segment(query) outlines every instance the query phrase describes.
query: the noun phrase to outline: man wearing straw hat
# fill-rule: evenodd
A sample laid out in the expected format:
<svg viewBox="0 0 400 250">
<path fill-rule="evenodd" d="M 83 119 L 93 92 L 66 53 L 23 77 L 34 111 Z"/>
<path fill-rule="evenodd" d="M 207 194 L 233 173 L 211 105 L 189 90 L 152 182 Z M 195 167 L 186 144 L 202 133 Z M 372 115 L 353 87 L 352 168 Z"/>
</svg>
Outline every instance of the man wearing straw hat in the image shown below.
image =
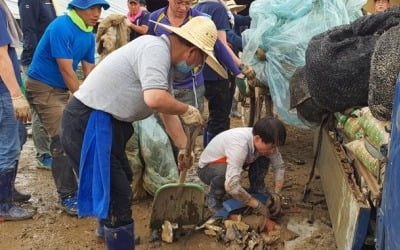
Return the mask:
<svg viewBox="0 0 400 250">
<path fill-rule="evenodd" d="M 185 125 L 203 125 L 203 120 L 199 111 L 191 106 L 178 101 L 171 95 L 173 72 L 187 72 L 205 63 L 221 74 L 224 70 L 214 56 L 213 47 L 217 38 L 217 30 L 212 21 L 205 17 L 195 17 L 179 28 L 157 23 L 172 33 L 168 36 L 156 36 L 144 35 L 118 49 L 101 61 L 74 94 L 65 110 L 61 124 L 61 141 L 66 153 L 75 164 L 75 169 L 80 171 L 78 200 L 79 216 L 94 216 L 102 220 L 98 232 L 103 232 L 108 249 L 134 249 L 134 221 L 131 216 L 131 201 L 132 191 L 130 186 L 132 175 L 125 153 L 125 145 L 133 133 L 132 122 L 144 119 L 156 111 L 160 113 L 167 131 L 178 148 L 183 149 L 187 141 L 179 117 Z M 184 159 L 179 162 L 181 169 L 191 165 L 186 163 L 192 159 Z"/>
</svg>

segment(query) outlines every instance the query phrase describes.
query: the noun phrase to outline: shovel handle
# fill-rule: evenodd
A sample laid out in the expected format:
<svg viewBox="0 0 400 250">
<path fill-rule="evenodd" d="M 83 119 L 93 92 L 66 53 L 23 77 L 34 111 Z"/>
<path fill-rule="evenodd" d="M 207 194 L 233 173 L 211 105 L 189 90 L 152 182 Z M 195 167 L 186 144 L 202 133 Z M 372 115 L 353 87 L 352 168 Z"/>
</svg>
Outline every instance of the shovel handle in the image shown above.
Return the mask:
<svg viewBox="0 0 400 250">
<path fill-rule="evenodd" d="M 184 183 L 186 178 L 187 170 L 185 169 L 186 170 L 182 170 L 180 173 L 179 178 L 179 182 L 177 183 L 182 184 Z"/>
</svg>

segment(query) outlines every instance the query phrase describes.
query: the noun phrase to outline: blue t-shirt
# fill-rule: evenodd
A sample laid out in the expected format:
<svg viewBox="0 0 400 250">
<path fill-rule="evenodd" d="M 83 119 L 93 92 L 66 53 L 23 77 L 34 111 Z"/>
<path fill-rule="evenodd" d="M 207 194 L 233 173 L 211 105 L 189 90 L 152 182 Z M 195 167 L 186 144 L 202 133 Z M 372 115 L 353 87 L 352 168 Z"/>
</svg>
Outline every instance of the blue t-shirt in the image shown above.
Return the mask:
<svg viewBox="0 0 400 250">
<path fill-rule="evenodd" d="M 164 24 L 171 25 L 167 15 L 167 10 L 168 6 L 157 10 L 151 13 L 149 19 Z M 191 89 L 193 85 L 193 78 L 192 73 L 190 73 L 181 79 L 174 79 L 173 88 L 178 89 Z M 148 30 L 148 34 L 153 35 L 160 36 L 164 34 L 169 36 L 170 32 L 160 26 L 153 23 L 149 21 L 148 24 L 149 29 Z M 204 84 L 204 78 L 202 73 L 202 69 L 195 69 L 196 73 L 195 74 L 195 81 L 196 87 L 200 86 Z M 183 23 L 185 23 L 193 17 L 200 16 L 204 16 L 204 14 L 198 11 L 193 9 L 189 9 L 188 14 Z"/>
<path fill-rule="evenodd" d="M 211 17 L 218 31 L 226 31 L 231 29 L 229 21 L 229 17 L 225 8 L 222 4 L 218 3 L 208 2 L 203 2 L 205 3 L 200 3 L 193 8 L 208 15 Z M 234 63 L 228 51 L 224 47 L 225 45 L 221 42 L 217 42 L 215 48 L 214 46 L 216 58 L 225 66 L 235 75 L 240 72 L 239 68 Z M 222 79 L 216 72 L 206 65 L 203 71 L 204 79 L 209 81 L 213 81 Z"/>
<path fill-rule="evenodd" d="M 82 60 L 92 64 L 95 64 L 95 38 L 93 32 L 83 32 L 78 26 L 74 24 L 69 16 L 65 15 L 55 19 L 47 28 L 37 47 L 31 64 L 27 74 L 31 78 L 54 87 L 68 89 L 64 81 L 56 60 L 57 58 L 64 59 L 70 59 L 73 61 L 72 66 L 74 71 L 76 71 L 79 63 Z"/>
<path fill-rule="evenodd" d="M 21 86 L 22 83 L 20 73 L 20 68 L 17 55 L 15 49 L 15 48 L 9 46 L 11 44 L 12 40 L 8 32 L 7 27 L 7 20 L 5 12 L 1 6 L 0 7 L 0 46 L 8 46 L 8 50 L 8 54 L 11 59 L 13 66 L 16 78 L 20 86 Z M 5 84 L 1 78 L 0 76 L 0 93 L 4 93 L 9 92 Z"/>
</svg>

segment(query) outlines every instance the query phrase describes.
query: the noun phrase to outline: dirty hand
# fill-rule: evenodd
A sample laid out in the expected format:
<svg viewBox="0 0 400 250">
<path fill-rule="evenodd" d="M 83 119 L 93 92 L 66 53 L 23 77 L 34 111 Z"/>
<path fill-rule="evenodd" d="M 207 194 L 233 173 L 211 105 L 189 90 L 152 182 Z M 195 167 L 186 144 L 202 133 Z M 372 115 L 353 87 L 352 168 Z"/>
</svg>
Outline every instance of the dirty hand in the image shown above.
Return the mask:
<svg viewBox="0 0 400 250">
<path fill-rule="evenodd" d="M 22 122 L 22 123 L 26 123 L 26 122 L 31 120 L 31 112 L 30 107 L 24 95 L 21 95 L 17 97 L 12 97 L 12 102 L 16 119 Z"/>
<path fill-rule="evenodd" d="M 178 155 L 178 166 L 179 170 L 189 169 L 193 165 L 194 159 L 194 155 L 192 151 L 187 157 L 186 153 L 186 149 L 180 149 Z"/>
<path fill-rule="evenodd" d="M 267 203 L 267 204 L 269 211 L 273 217 L 278 216 L 281 212 L 282 204 L 282 200 L 281 195 L 280 195 L 276 193 L 272 193 L 270 194 L 270 198 Z"/>
<path fill-rule="evenodd" d="M 202 126 L 204 122 L 199 110 L 194 107 L 190 105 L 188 105 L 188 108 L 186 112 L 181 115 L 180 116 L 184 124 L 189 126 L 191 125 L 198 126 Z"/>
<path fill-rule="evenodd" d="M 257 207 L 253 208 L 253 212 L 256 214 L 262 215 L 268 217 L 269 219 L 270 215 L 269 208 L 261 202 L 259 200 L 258 203 Z"/>
</svg>

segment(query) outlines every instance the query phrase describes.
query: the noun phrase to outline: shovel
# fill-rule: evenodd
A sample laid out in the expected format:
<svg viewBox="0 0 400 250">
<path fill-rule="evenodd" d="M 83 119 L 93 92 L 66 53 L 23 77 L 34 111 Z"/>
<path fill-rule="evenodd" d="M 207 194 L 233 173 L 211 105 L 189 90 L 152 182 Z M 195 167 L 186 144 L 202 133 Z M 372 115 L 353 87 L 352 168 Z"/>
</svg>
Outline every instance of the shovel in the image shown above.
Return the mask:
<svg viewBox="0 0 400 250">
<path fill-rule="evenodd" d="M 178 183 L 165 184 L 156 191 L 153 203 L 150 221 L 150 229 L 153 230 L 160 229 L 165 220 L 166 220 L 172 223 L 176 223 L 180 226 L 185 225 L 197 225 L 203 218 L 204 199 L 205 193 L 203 187 L 195 183 L 185 183 L 187 169 L 180 172 Z M 186 126 L 185 131 L 187 138 L 187 144 L 185 152 L 186 156 L 189 156 L 192 152 L 194 148 L 196 138 L 200 131 L 200 127 L 195 128 L 193 132 L 190 134 L 191 128 Z"/>
</svg>

